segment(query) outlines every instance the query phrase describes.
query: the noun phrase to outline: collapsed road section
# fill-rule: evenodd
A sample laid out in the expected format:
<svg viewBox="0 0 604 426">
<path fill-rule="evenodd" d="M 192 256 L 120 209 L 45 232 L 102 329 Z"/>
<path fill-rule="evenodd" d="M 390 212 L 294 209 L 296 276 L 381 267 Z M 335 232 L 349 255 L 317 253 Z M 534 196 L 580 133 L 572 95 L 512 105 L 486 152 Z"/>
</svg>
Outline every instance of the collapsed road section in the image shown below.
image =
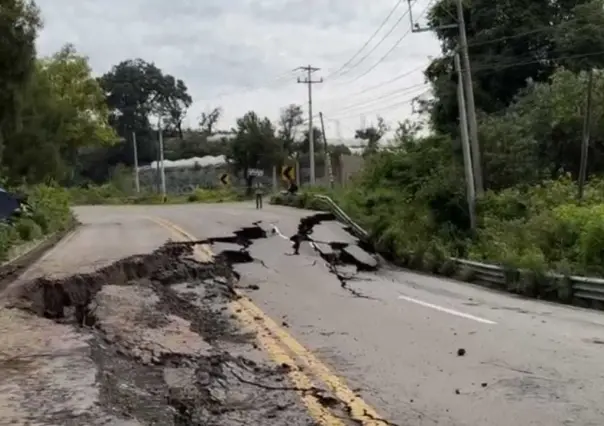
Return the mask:
<svg viewBox="0 0 604 426">
<path fill-rule="evenodd" d="M 351 416 L 350 401 L 339 400 L 325 390 L 312 386 L 293 386 L 288 379 L 294 365 L 270 363 L 258 349 L 253 334 L 243 330 L 232 309 L 232 303 L 240 297 L 236 289 L 240 277 L 235 268 L 237 264 L 256 262 L 248 250 L 255 240 L 268 238 L 272 234 L 258 223 L 235 231 L 230 236 L 183 243 L 170 242 L 149 254 L 127 257 L 92 273 L 74 275 L 59 279 L 39 278 L 23 284 L 6 309 L 0 309 L 0 331 L 5 338 L 0 343 L 0 398 L 0 417 L 13 424 L 27 423 L 77 425 L 230 425 L 316 425 L 318 420 L 311 419 L 299 397 L 309 395 L 332 412 L 345 424 L 364 424 Z M 302 219 L 297 233 L 290 238 L 296 252 L 303 241 L 309 242 L 345 288 L 352 276 L 341 271 L 350 265 L 359 271 L 376 269 L 376 263 L 351 254 L 354 247 L 346 243 L 314 241 L 313 229 L 322 222 L 335 220 L 330 214 L 319 214 Z M 211 264 L 198 262 L 192 258 L 193 248 L 200 244 L 216 245 L 221 243 L 236 245 L 239 249 L 218 251 Z M 18 335 L 19 341 L 12 346 L 5 337 Z M 378 418 L 380 424 L 391 424 Z"/>
<path fill-rule="evenodd" d="M 291 365 L 270 366 L 253 347 L 253 336 L 242 332 L 228 310 L 229 303 L 235 298 L 234 287 L 236 280 L 226 255 L 210 264 L 198 263 L 189 257 L 193 243 L 169 243 L 150 254 L 129 257 L 92 273 L 52 280 L 41 278 L 24 284 L 17 296 L 0 315 L 11 317 L 0 322 L 3 333 L 11 331 L 5 327 L 21 328 L 19 338 L 26 340 L 0 347 L 0 411 L 0 417 L 9 424 L 118 425 L 309 425 L 314 424 L 300 403 L 295 389 L 288 384 L 286 374 Z M 28 321 L 26 315 L 32 314 L 39 322 Z M 50 320 L 57 328 L 47 327 Z M 42 336 L 38 329 L 47 330 Z"/>
</svg>

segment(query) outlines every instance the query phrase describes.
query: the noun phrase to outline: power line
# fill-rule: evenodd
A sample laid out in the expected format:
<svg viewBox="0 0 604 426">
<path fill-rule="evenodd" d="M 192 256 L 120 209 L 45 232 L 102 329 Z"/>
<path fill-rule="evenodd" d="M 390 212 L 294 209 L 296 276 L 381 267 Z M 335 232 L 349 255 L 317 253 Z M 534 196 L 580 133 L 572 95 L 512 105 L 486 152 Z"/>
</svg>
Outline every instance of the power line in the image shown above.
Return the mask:
<svg viewBox="0 0 604 426">
<path fill-rule="evenodd" d="M 366 88 L 358 92 L 357 92 L 344 96 L 349 97 L 360 95 L 380 88 L 390 84 L 394 82 L 404 78 L 423 68 L 426 65 L 420 65 L 410 70 L 396 76 L 386 81 Z M 343 98 L 343 96 L 339 96 L 327 99 L 322 102 L 330 103 Z"/>
<path fill-rule="evenodd" d="M 410 26 L 409 28 L 396 42 L 376 63 L 363 73 L 352 80 L 351 80 L 343 84 L 349 84 L 356 81 L 361 78 L 365 76 L 371 72 L 391 54 L 400 44 L 408 35 L 412 33 L 412 27 Z M 421 12 L 420 16 L 424 16 L 430 5 L 429 3 L 426 8 Z M 405 16 L 411 11 L 410 7 L 404 16 Z M 418 2 L 416 0 L 412 3 Z"/>
<path fill-rule="evenodd" d="M 371 42 L 381 30 L 392 16 L 397 9 L 399 8 L 403 1 L 404 0 L 399 0 L 390 11 L 380 25 L 376 30 L 359 50 L 346 62 L 337 70 L 329 74 L 326 78 L 328 80 L 334 75 L 339 73 L 351 63 Z"/>
<path fill-rule="evenodd" d="M 349 68 L 345 74 L 355 68 L 368 58 L 393 32 L 399 25 L 404 18 L 408 15 L 409 11 L 403 13 L 390 29 L 380 40 L 376 45 L 359 60 L 356 64 Z M 419 0 L 413 0 L 413 3 L 415 3 Z M 357 81 L 356 80 L 351 81 Z"/>
<path fill-rule="evenodd" d="M 495 43 L 499 42 L 518 38 L 526 36 L 540 33 L 556 29 L 556 27 L 569 23 L 577 22 L 580 21 L 576 17 L 563 22 L 553 25 L 544 25 L 535 29 L 529 30 L 524 32 L 506 36 L 499 37 L 494 39 L 481 41 L 468 44 L 468 47 L 476 47 Z"/>
<path fill-rule="evenodd" d="M 405 94 L 415 91 L 419 88 L 423 88 L 428 85 L 425 83 L 418 83 L 410 86 L 401 88 L 373 99 L 369 99 L 361 102 L 353 103 L 338 109 L 338 111 L 344 111 L 357 108 L 366 106 L 385 99 L 391 98 L 394 96 Z"/>
<path fill-rule="evenodd" d="M 372 113 L 378 113 L 382 111 L 394 109 L 411 103 L 417 99 L 424 94 L 429 93 L 431 90 L 425 90 L 421 92 L 416 94 L 411 97 L 404 100 L 377 108 L 365 111 L 361 111 L 343 115 L 341 115 L 338 113 L 333 114 L 329 117 L 334 117 L 339 119 L 343 119 L 355 116 L 362 113 L 365 114 Z"/>
<path fill-rule="evenodd" d="M 490 71 L 494 72 L 505 69 L 520 66 L 542 63 L 550 61 L 556 61 L 568 59 L 576 59 L 595 56 L 604 55 L 604 51 L 598 51 L 589 53 L 572 55 L 555 57 L 535 60 L 526 61 L 522 61 L 511 63 L 488 64 L 481 66 L 476 67 L 473 71 Z"/>
</svg>

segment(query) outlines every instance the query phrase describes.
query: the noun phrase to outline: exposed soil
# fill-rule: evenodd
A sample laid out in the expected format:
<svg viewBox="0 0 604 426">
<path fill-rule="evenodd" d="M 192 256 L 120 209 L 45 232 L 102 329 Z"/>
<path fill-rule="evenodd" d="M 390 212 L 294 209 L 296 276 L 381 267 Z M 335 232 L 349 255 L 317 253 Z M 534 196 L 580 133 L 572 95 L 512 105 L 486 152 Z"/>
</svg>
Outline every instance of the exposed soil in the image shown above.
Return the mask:
<svg viewBox="0 0 604 426">
<path fill-rule="evenodd" d="M 228 307 L 238 296 L 235 290 L 239 277 L 233 265 L 255 261 L 248 250 L 254 240 L 268 237 L 266 230 L 256 224 L 236 231 L 231 236 L 192 242 L 168 243 L 149 254 L 128 257 L 92 273 L 75 275 L 60 279 L 39 278 L 23 285 L 11 306 L 62 324 L 71 324 L 89 336 L 90 354 L 97 368 L 96 382 L 100 392 L 100 402 L 104 412 L 145 425 L 267 425 L 315 425 L 304 410 L 298 396 L 299 392 L 312 393 L 326 408 L 341 404 L 344 412 L 347 404 L 316 388 L 298 389 L 290 386 L 286 376 L 292 366 L 272 366 L 261 357 L 251 354 L 255 336 L 242 332 Z M 297 233 L 291 237 L 295 253 L 303 241 L 311 243 L 346 289 L 356 296 L 364 297 L 345 286 L 353 276 L 345 275 L 339 268 L 351 266 L 358 271 L 375 270 L 377 266 L 350 253 L 348 244 L 326 243 L 330 250 L 322 250 L 312 238 L 313 228 L 319 223 L 336 219 L 330 214 L 318 214 L 302 219 Z M 225 250 L 217 254 L 212 263 L 200 263 L 191 258 L 195 244 L 235 243 L 241 250 Z M 59 411 L 50 419 L 57 424 L 100 424 L 92 417 Z"/>
</svg>

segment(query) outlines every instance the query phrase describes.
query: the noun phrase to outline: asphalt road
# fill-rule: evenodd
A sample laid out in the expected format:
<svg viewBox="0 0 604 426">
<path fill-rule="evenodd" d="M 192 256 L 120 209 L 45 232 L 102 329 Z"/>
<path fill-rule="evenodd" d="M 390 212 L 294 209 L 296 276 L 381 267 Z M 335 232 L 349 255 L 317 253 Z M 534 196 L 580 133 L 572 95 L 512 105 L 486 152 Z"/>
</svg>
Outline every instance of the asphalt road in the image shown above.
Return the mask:
<svg viewBox="0 0 604 426">
<path fill-rule="evenodd" d="M 357 272 L 343 266 L 340 272 L 351 275 L 344 286 L 316 250 L 307 243 L 303 243 L 298 256 L 292 255 L 292 243 L 287 239 L 296 233 L 301 218 L 313 213 L 268 205 L 258 212 L 252 204 L 222 204 L 142 207 L 81 207 L 76 210 L 85 226 L 76 246 L 69 242 L 44 266 L 62 273 L 108 263 L 129 254 L 151 250 L 167 239 L 188 236 L 199 238 L 232 236 L 235 231 L 260 221 L 259 226 L 271 232 L 270 237 L 254 240 L 248 251 L 256 261 L 237 265 L 241 290 L 250 298 L 241 302 L 254 313 L 277 344 L 263 344 L 273 362 L 281 359 L 276 346 L 285 348 L 291 357 L 317 384 L 322 385 L 340 399 L 349 398 L 347 408 L 368 425 L 387 424 L 370 418 L 382 418 L 398 425 L 504 426 L 515 425 L 601 425 L 604 420 L 602 401 L 604 396 L 604 317 L 600 313 L 517 298 L 449 280 L 426 276 L 385 266 L 374 272 Z M 325 242 L 355 243 L 339 224 L 329 222 L 316 226 L 312 237 L 321 251 L 329 251 Z M 235 244 L 220 243 L 211 247 L 214 253 L 236 248 Z M 153 222 L 148 218 L 160 218 L 160 223 Z"/>
</svg>

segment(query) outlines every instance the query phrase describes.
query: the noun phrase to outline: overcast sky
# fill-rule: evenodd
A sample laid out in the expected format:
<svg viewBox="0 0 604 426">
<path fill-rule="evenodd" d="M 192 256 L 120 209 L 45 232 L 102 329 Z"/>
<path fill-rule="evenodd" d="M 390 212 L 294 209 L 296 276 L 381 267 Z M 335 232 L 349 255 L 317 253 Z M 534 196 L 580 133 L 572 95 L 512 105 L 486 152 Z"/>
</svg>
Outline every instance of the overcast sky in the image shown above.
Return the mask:
<svg viewBox="0 0 604 426">
<path fill-rule="evenodd" d="M 439 54 L 438 42 L 432 33 L 411 33 L 405 0 L 370 44 L 351 63 L 345 73 L 336 73 L 365 43 L 396 4 L 396 0 L 221 0 L 37 0 L 43 14 L 44 28 L 38 40 L 39 54 L 50 55 L 66 43 L 73 43 L 79 52 L 88 56 L 95 73 L 102 74 L 122 60 L 137 58 L 156 63 L 162 70 L 184 80 L 195 102 L 187 116 L 187 124 L 193 125 L 202 111 L 221 105 L 225 115 L 219 124 L 219 128 L 229 128 L 237 118 L 250 109 L 276 120 L 282 107 L 292 103 L 307 104 L 307 86 L 295 83 L 299 73 L 292 72 L 293 68 L 310 64 L 321 69 L 312 78 L 325 78 L 324 83 L 313 86 L 315 114 L 321 111 L 325 114 L 328 138 L 351 137 L 363 121 L 369 126 L 378 113 L 391 122 L 410 116 L 411 110 L 410 99 L 426 90 L 422 72 L 431 57 Z M 413 8 L 414 18 L 419 18 L 431 0 L 417 0 Z M 371 51 L 400 18 L 402 18 L 384 42 Z M 401 42 L 386 58 L 382 59 L 401 38 Z"/>
</svg>

